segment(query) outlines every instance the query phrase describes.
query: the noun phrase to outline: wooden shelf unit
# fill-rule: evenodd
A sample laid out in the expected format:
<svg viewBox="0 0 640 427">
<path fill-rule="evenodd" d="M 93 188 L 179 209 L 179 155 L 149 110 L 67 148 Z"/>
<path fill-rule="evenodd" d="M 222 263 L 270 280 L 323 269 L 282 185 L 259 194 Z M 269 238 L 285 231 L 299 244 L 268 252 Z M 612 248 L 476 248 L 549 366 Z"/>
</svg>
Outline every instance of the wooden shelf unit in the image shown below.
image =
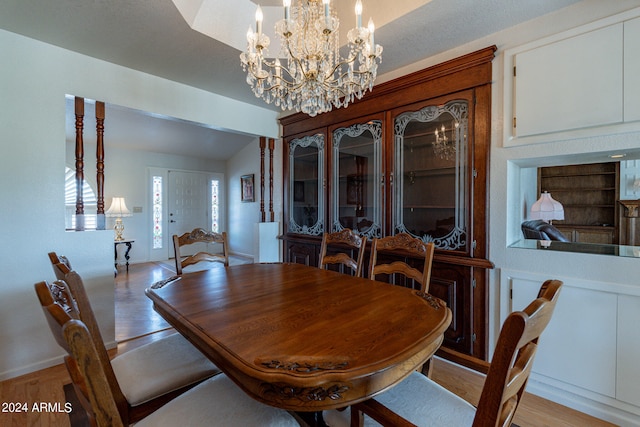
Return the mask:
<svg viewBox="0 0 640 427">
<path fill-rule="evenodd" d="M 564 233 L 572 242 L 618 244 L 618 205 L 617 200 L 619 192 L 619 162 L 614 162 L 599 163 L 538 168 L 538 187 L 539 193 L 546 191 L 550 193 L 554 199 L 563 205 L 566 218 L 562 221 L 554 221 L 553 224 Z"/>
</svg>

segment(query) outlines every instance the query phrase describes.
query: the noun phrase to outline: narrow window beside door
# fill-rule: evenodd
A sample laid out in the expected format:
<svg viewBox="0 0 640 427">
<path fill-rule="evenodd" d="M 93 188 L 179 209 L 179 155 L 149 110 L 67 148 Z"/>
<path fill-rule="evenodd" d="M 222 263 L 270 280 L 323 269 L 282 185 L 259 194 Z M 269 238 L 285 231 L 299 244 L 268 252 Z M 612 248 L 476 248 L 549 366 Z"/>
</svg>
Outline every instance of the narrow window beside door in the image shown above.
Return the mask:
<svg viewBox="0 0 640 427">
<path fill-rule="evenodd" d="M 153 176 L 152 180 L 153 200 L 153 249 L 161 249 L 163 245 L 162 212 L 163 208 L 162 189 L 162 176 Z"/>
<path fill-rule="evenodd" d="M 219 232 L 219 180 L 213 179 L 211 182 L 211 230 L 214 232 Z"/>
</svg>

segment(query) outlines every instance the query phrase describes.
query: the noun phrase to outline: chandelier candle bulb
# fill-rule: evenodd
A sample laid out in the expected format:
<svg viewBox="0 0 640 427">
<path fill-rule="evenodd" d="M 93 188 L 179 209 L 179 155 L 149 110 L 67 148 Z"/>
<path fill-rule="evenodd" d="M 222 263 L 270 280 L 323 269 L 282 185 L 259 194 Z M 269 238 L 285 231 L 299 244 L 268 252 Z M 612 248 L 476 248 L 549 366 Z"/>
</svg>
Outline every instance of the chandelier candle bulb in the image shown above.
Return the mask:
<svg viewBox="0 0 640 427">
<path fill-rule="evenodd" d="M 362 5 L 361 0 L 357 0 L 355 7 L 356 19 L 356 28 L 360 29 L 361 27 L 362 29 Z"/>
<path fill-rule="evenodd" d="M 370 18 L 368 23 L 368 27 L 370 40 L 370 49 L 371 53 L 375 53 L 375 49 L 374 36 L 375 27 L 372 18 Z"/>
<path fill-rule="evenodd" d="M 256 22 L 256 34 L 259 36 L 262 32 L 262 27 L 263 15 L 262 10 L 260 6 L 258 6 L 256 12 L 255 16 Z"/>
<path fill-rule="evenodd" d="M 290 12 L 291 0 L 283 0 L 284 12 L 284 18 L 285 20 L 289 20 L 290 18 Z"/>
<path fill-rule="evenodd" d="M 249 53 L 252 54 L 255 52 L 255 46 L 253 42 L 254 34 L 252 29 L 250 28 L 249 28 L 246 35 L 248 43 L 249 49 Z"/>
</svg>

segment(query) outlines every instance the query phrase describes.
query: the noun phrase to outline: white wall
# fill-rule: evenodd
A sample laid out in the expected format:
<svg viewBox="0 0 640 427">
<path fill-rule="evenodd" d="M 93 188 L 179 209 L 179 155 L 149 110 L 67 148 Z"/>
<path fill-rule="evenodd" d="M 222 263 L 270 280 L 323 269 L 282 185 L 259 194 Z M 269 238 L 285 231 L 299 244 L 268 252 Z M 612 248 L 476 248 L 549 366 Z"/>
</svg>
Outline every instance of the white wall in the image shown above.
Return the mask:
<svg viewBox="0 0 640 427">
<path fill-rule="evenodd" d="M 3 201 L 0 207 L 0 236 L 4 243 L 0 248 L 0 276 L 2 280 L 0 293 L 0 380 L 26 373 L 61 362 L 63 352 L 52 339 L 33 290 L 33 284 L 42 280 L 53 280 L 53 274 L 46 252 L 53 251 L 69 256 L 75 269 L 84 277 L 106 341 L 112 343 L 114 339 L 113 268 L 113 234 L 112 230 L 93 232 L 64 232 L 65 103 L 65 94 L 71 94 L 240 132 L 273 137 L 278 137 L 277 113 L 75 53 L 8 32 L 0 29 L 0 50 L 3 54 L 0 74 L 0 192 Z M 126 185 L 111 176 L 114 166 L 108 165 L 105 187 Z M 125 164 L 140 173 L 139 165 L 155 160 L 151 157 L 143 160 L 130 159 Z M 142 195 L 142 190 L 136 188 L 131 192 L 132 203 Z"/>
<path fill-rule="evenodd" d="M 259 141 L 257 137 L 254 142 L 248 145 L 231 159 L 227 162 L 228 180 L 228 189 L 227 193 L 228 211 L 227 225 L 231 252 L 252 257 L 256 256 L 256 236 L 254 225 L 261 221 L 260 208 L 260 154 Z M 282 222 L 282 152 L 282 141 L 277 138 L 273 152 L 273 200 L 274 218 L 276 222 Z M 240 202 L 240 176 L 254 173 L 255 195 L 255 202 Z M 269 219 L 269 151 L 267 146 L 265 150 L 265 174 L 264 207 L 267 223 Z"/>
</svg>

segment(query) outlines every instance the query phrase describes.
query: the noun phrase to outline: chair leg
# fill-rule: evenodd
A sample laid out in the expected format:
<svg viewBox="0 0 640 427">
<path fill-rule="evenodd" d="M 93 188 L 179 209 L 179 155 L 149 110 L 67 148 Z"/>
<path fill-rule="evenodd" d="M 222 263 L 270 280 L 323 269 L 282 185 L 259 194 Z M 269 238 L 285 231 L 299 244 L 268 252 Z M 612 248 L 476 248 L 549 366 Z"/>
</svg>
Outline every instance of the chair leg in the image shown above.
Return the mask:
<svg viewBox="0 0 640 427">
<path fill-rule="evenodd" d="M 355 407 L 351 407 L 350 420 L 350 427 L 363 427 L 364 423 L 364 416 L 363 412 L 362 412 Z"/>
<path fill-rule="evenodd" d="M 428 378 L 432 379 L 433 369 L 433 358 L 430 358 L 422 365 L 421 372 L 424 375 Z"/>
</svg>

